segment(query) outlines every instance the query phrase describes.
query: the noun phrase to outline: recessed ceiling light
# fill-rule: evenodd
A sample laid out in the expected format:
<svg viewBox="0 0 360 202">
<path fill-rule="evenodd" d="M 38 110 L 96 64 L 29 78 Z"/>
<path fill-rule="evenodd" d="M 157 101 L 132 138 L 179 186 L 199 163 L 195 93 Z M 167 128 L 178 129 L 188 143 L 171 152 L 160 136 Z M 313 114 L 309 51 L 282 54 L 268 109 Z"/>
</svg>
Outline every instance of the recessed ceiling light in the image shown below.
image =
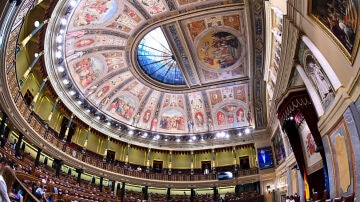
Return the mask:
<svg viewBox="0 0 360 202">
<path fill-rule="evenodd" d="M 62 39 L 63 40 L 61 35 L 58 35 L 56 38 L 56 42 L 58 43 L 62 43 Z"/>
<path fill-rule="evenodd" d="M 65 68 L 62 66 L 58 66 L 57 68 L 59 72 L 64 72 Z"/>
<path fill-rule="evenodd" d="M 73 8 L 75 7 L 77 2 L 75 0 L 71 0 L 70 3 L 70 7 Z"/>
<path fill-rule="evenodd" d="M 67 79 L 63 79 L 63 83 L 66 85 L 69 84 L 69 80 Z"/>
<path fill-rule="evenodd" d="M 62 25 L 66 25 L 67 24 L 67 20 L 65 18 L 61 18 L 60 22 L 61 22 Z"/>
<path fill-rule="evenodd" d="M 62 56 L 62 55 L 61 51 L 56 51 L 55 54 L 56 59 L 57 58 L 61 58 Z"/>
</svg>

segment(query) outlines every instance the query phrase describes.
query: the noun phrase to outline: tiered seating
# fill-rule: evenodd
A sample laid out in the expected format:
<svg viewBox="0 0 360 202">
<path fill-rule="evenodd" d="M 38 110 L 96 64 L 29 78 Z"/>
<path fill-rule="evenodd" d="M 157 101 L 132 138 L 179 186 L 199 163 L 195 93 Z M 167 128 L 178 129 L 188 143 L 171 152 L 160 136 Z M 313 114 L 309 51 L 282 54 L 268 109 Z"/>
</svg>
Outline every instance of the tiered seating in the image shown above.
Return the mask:
<svg viewBox="0 0 360 202">
<path fill-rule="evenodd" d="M 77 183 L 74 177 L 67 175 L 63 174 L 59 177 L 55 177 L 55 170 L 47 166 L 41 165 L 35 169 L 31 166 L 34 164 L 34 159 L 30 155 L 24 154 L 18 157 L 14 157 L 14 151 L 8 143 L 5 148 L 0 148 L 0 153 L 5 156 L 16 170 L 16 175 L 21 183 L 22 183 L 29 193 L 34 193 L 37 187 L 42 186 L 46 187 L 46 197 L 52 196 L 53 200 L 64 201 L 107 201 L 111 202 L 120 201 L 120 198 L 115 196 L 108 188 L 104 187 L 104 191 L 100 192 L 99 188 L 95 185 L 88 182 L 82 181 L 81 183 Z M 54 193 L 54 187 L 56 187 L 59 193 Z"/>
</svg>

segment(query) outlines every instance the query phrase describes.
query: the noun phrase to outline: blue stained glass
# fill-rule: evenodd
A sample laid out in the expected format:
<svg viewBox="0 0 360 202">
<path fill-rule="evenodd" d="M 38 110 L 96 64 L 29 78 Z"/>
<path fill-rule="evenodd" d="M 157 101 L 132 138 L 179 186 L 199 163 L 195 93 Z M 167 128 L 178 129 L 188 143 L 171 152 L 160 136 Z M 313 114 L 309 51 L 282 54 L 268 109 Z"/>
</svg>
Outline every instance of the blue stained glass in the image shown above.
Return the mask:
<svg viewBox="0 0 360 202">
<path fill-rule="evenodd" d="M 146 34 L 141 41 L 138 47 L 137 54 L 137 59 L 140 66 L 145 73 L 152 78 L 158 81 L 166 84 L 179 85 L 185 85 L 185 80 L 173 54 L 165 37 L 160 27 L 159 27 Z"/>
</svg>

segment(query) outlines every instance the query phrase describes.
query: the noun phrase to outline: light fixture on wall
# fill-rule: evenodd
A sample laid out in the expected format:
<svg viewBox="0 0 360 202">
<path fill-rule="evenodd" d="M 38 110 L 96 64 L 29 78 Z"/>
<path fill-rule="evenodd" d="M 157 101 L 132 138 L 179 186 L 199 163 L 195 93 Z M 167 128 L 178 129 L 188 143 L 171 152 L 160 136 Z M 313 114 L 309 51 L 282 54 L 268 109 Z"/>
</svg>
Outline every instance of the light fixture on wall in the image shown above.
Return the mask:
<svg viewBox="0 0 360 202">
<path fill-rule="evenodd" d="M 275 185 L 268 185 L 267 184 L 266 189 L 268 192 L 268 193 L 275 192 Z"/>
</svg>

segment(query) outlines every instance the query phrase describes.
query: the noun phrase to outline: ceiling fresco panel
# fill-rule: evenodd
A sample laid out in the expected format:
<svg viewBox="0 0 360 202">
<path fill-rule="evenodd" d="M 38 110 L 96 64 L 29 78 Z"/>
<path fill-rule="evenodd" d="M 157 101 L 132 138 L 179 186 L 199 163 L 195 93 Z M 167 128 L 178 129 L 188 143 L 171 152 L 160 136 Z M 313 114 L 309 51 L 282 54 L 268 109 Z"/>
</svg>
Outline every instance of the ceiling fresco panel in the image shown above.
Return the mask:
<svg viewBox="0 0 360 202">
<path fill-rule="evenodd" d="M 141 0 L 137 1 L 142 5 L 149 15 L 152 16 L 158 15 L 164 13 L 167 9 L 165 5 L 166 5 L 166 2 L 163 0 Z"/>
<path fill-rule="evenodd" d="M 229 11 L 225 13 L 219 13 L 209 14 L 205 17 L 193 18 L 182 21 L 182 25 L 186 31 L 185 33 L 191 41 L 189 44 L 192 54 L 196 55 L 195 59 L 196 67 L 201 83 L 209 83 L 238 78 L 244 78 L 248 77 L 248 46 L 246 30 L 244 21 L 244 10 L 236 11 Z"/>
<path fill-rule="evenodd" d="M 238 85 L 230 86 L 209 90 L 207 90 L 207 93 L 209 100 L 213 123 L 214 130 L 217 130 L 225 128 L 233 128 L 250 125 L 251 115 L 249 108 L 248 101 L 248 84 L 240 84 Z"/>
</svg>

